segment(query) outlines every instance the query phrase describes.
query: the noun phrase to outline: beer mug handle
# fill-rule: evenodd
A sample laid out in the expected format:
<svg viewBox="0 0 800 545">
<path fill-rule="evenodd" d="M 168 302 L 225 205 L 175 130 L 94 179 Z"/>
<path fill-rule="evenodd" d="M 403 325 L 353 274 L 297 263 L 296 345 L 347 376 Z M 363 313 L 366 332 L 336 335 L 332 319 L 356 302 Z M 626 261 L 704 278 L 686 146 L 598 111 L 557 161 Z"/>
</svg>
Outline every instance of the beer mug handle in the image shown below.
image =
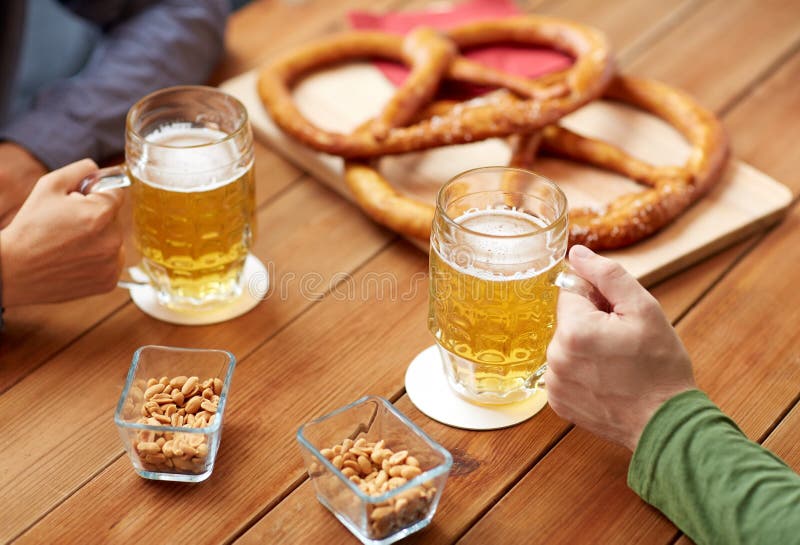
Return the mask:
<svg viewBox="0 0 800 545">
<path fill-rule="evenodd" d="M 578 275 L 576 271 L 565 260 L 565 268 L 556 278 L 555 284 L 566 291 L 579 295 L 587 299 L 599 309 L 605 312 L 609 312 L 612 310 L 609 302 L 594 285 Z"/>
<path fill-rule="evenodd" d="M 86 177 L 81 183 L 78 190 L 84 195 L 94 192 L 100 192 L 112 189 L 130 187 L 131 183 L 124 165 L 118 165 L 100 169 Z M 147 281 L 137 281 L 132 275 L 128 278 L 122 278 L 118 281 L 117 286 L 123 288 L 128 289 L 149 284 Z M 130 267 L 127 274 L 131 274 Z"/>
<path fill-rule="evenodd" d="M 82 194 L 86 195 L 92 192 L 98 192 L 111 189 L 129 187 L 131 183 L 123 164 L 100 169 L 86 177 L 80 184 L 79 189 Z"/>
<path fill-rule="evenodd" d="M 555 283 L 560 288 L 588 299 L 591 303 L 601 311 L 608 312 L 612 310 L 609 302 L 594 285 L 578 275 L 570 265 L 565 260 L 565 267 L 556 278 Z M 543 378 L 547 368 L 547 364 L 543 364 L 530 379 L 535 387 L 546 390 L 546 384 Z"/>
</svg>

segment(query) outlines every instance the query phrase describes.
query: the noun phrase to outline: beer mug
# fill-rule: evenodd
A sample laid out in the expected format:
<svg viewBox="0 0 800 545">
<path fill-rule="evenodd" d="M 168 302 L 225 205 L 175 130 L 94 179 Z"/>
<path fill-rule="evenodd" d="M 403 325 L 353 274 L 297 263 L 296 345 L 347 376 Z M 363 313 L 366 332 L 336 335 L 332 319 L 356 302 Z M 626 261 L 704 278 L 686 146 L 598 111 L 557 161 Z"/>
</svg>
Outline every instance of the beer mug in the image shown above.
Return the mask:
<svg viewBox="0 0 800 545">
<path fill-rule="evenodd" d="M 485 167 L 464 172 L 443 185 L 438 194 L 430 243 L 430 292 L 428 326 L 436 340 L 450 387 L 462 397 L 477 403 L 501 404 L 524 400 L 542 387 L 541 378 L 546 369 L 546 350 L 556 327 L 556 307 L 560 287 L 579 293 L 601 304 L 605 301 L 593 286 L 570 271 L 565 262 L 568 239 L 567 199 L 556 183 L 532 172 L 506 167 Z"/>
<path fill-rule="evenodd" d="M 134 243 L 141 257 L 139 267 L 157 294 L 159 303 L 173 309 L 203 308 L 231 301 L 241 294 L 243 267 L 251 245 L 255 226 L 255 196 L 253 140 L 246 110 L 238 100 L 214 88 L 198 86 L 184 86 L 164 89 L 144 97 L 129 110 L 126 122 L 125 164 L 103 169 L 83 181 L 82 193 L 129 186 L 132 200 Z M 124 280 L 119 284 L 125 288 L 137 283 L 132 280 Z"/>
</svg>

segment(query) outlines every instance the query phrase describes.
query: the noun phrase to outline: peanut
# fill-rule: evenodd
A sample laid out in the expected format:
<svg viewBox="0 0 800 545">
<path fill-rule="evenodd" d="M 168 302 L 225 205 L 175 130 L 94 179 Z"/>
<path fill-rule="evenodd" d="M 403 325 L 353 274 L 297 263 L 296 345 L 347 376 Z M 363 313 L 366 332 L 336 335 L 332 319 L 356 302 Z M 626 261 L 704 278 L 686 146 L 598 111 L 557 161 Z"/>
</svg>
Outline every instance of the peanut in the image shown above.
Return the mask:
<svg viewBox="0 0 800 545">
<path fill-rule="evenodd" d="M 198 386 L 198 382 L 199 380 L 197 376 L 193 376 L 187 379 L 187 380 L 181 388 L 181 391 L 184 396 L 190 396 L 194 394 L 195 390 Z"/>
<path fill-rule="evenodd" d="M 169 425 L 170 423 L 171 425 L 171 418 L 165 415 L 161 414 L 154 414 L 153 417 L 158 421 L 161 423 Z"/>
<path fill-rule="evenodd" d="M 369 442 L 365 437 L 355 439 L 347 438 L 340 444 L 320 450 L 321 454 L 332 462 L 335 467 L 340 470 L 344 477 L 356 484 L 364 493 L 375 496 L 405 485 L 423 473 L 420 462 L 406 450 L 395 452 L 386 447 L 385 441 Z M 433 482 L 429 481 L 393 496 L 386 501 L 376 505 L 369 512 L 369 534 L 371 538 L 381 539 L 396 531 L 422 519 L 427 515 L 436 493 Z"/>
<path fill-rule="evenodd" d="M 389 458 L 389 463 L 392 465 L 396 465 L 402 463 L 406 458 L 409 452 L 404 450 L 405 451 L 400 451 L 393 454 Z"/>
<path fill-rule="evenodd" d="M 172 403 L 172 398 L 169 394 L 159 393 L 151 397 L 150 401 L 154 402 L 160 405 L 165 404 Z"/>
<path fill-rule="evenodd" d="M 190 399 L 186 402 L 185 409 L 188 414 L 192 414 L 196 413 L 200 410 L 202 401 L 202 397 L 195 396 Z"/>
<path fill-rule="evenodd" d="M 173 401 L 176 405 L 181 406 L 184 404 L 185 397 L 182 392 L 178 389 L 174 389 L 170 394 Z"/>
<path fill-rule="evenodd" d="M 410 480 L 418 476 L 422 473 L 421 469 L 419 467 L 408 465 L 404 465 L 406 466 L 401 466 L 401 475 L 405 480 Z"/>
<path fill-rule="evenodd" d="M 190 427 L 203 427 L 214 422 L 219 400 L 216 390 L 221 393 L 224 385 L 220 379 L 209 378 L 200 383 L 199 377 L 178 376 L 171 378 L 164 376 L 141 382 L 142 387 L 133 387 L 128 399 L 129 413 L 133 414 L 137 405 L 141 407 L 141 416 L 136 422 L 153 426 Z M 206 470 L 209 448 L 207 435 L 201 433 L 143 430 L 137 433 L 133 446 L 144 468 L 151 471 L 190 473 L 201 473 Z M 354 468 L 354 477 L 359 478 Z"/>
<path fill-rule="evenodd" d="M 335 455 L 332 449 L 328 448 L 324 448 L 320 452 L 323 456 L 329 460 L 332 460 Z"/>
</svg>

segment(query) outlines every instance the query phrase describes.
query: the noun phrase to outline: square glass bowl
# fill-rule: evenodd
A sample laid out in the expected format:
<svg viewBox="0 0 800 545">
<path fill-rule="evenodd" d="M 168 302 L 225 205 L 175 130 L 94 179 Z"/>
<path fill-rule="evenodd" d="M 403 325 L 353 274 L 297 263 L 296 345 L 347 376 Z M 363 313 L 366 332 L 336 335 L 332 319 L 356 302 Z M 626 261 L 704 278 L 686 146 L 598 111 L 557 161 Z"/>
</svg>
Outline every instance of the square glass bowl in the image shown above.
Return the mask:
<svg viewBox="0 0 800 545">
<path fill-rule="evenodd" d="M 231 352 L 208 349 L 192 349 L 157 346 L 143 346 L 135 352 L 114 417 L 115 423 L 126 450 L 137 473 L 147 479 L 190 482 L 203 481 L 211 475 L 220 441 L 227 398 L 236 360 Z M 175 380 L 169 388 L 165 384 L 163 390 L 153 394 L 159 387 L 150 388 L 147 381 L 153 377 L 158 382 L 163 377 Z M 214 385 L 212 380 L 204 389 L 203 385 L 209 379 L 221 380 Z M 198 380 L 196 386 L 187 378 L 197 376 Z M 200 396 L 200 401 L 190 401 Z"/>
<path fill-rule="evenodd" d="M 430 523 L 440 500 L 453 460 L 449 452 L 433 440 L 384 398 L 368 396 L 299 427 L 297 434 L 309 475 L 319 501 L 365 545 L 383 545 L 392 543 L 425 527 Z M 347 452 L 356 453 L 365 449 L 365 456 L 371 459 L 376 447 L 369 447 L 373 442 L 381 446 L 380 453 L 387 455 L 386 448 L 396 455 L 397 474 L 405 470 L 403 479 L 387 482 L 389 475 L 381 476 L 378 472 L 378 461 L 384 458 L 388 464 L 391 459 L 378 454 L 370 468 L 373 484 L 360 480 L 364 487 L 374 487 L 373 494 L 368 493 L 336 466 L 349 465 L 342 459 Z M 364 463 L 357 454 L 349 459 Z M 408 470 L 409 465 L 414 465 L 419 469 Z M 356 471 L 351 463 L 350 475 Z M 360 474 L 366 474 L 366 467 Z"/>
</svg>

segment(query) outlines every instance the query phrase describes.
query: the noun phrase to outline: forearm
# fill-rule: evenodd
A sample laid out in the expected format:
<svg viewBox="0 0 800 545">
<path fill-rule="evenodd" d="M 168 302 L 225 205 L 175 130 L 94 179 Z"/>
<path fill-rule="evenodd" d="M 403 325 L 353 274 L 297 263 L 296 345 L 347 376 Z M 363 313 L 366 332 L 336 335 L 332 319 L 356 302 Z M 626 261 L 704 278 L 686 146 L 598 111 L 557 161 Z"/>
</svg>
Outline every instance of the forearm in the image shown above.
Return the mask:
<svg viewBox="0 0 800 545">
<path fill-rule="evenodd" d="M 746 438 L 730 418 L 725 415 L 701 392 L 694 390 L 676 396 L 662 405 L 645 428 L 631 462 L 628 478 L 629 486 L 646 501 L 656 507 L 698 544 L 787 544 L 800 543 L 800 477 L 772 453 Z"/>
<path fill-rule="evenodd" d="M 0 138 L 19 142 L 52 169 L 85 156 L 100 160 L 122 150 L 124 141 L 124 122 L 127 111 L 136 100 L 157 89 L 173 85 L 203 83 L 208 77 L 222 50 L 227 0 L 166 0 L 158 2 L 140 0 L 126 4 L 139 6 L 138 10 L 108 28 L 102 41 L 83 70 L 74 77 L 57 82 L 37 95 L 34 108 L 0 131 Z"/>
</svg>

